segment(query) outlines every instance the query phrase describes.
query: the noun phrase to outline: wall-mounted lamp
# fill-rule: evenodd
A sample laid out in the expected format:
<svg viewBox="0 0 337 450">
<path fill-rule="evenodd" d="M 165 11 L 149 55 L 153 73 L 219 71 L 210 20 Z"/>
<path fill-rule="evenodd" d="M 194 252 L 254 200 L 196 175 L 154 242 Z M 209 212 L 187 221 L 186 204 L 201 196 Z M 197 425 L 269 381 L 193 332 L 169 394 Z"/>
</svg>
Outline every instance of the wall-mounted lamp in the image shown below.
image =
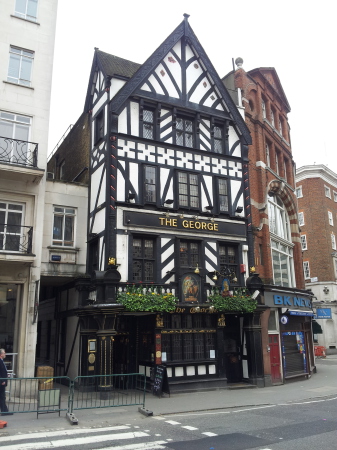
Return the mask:
<svg viewBox="0 0 337 450">
<path fill-rule="evenodd" d="M 243 210 L 243 207 L 241 206 L 239 206 L 237 207 L 235 212 L 238 214 L 241 214 Z"/>
<path fill-rule="evenodd" d="M 329 288 L 326 286 L 324 286 L 323 291 L 326 295 L 327 294 L 329 293 Z"/>
<path fill-rule="evenodd" d="M 213 207 L 213 205 L 209 205 L 205 207 L 205 210 L 209 211 L 208 212 L 212 211 Z"/>
<path fill-rule="evenodd" d="M 132 203 L 134 203 L 136 195 L 135 193 L 129 193 L 127 197 L 127 202 Z"/>
<path fill-rule="evenodd" d="M 200 268 L 199 270 L 198 262 L 197 265 L 194 271 L 195 274 L 199 274 L 200 272 Z"/>
<path fill-rule="evenodd" d="M 173 204 L 174 200 L 172 199 L 168 199 L 164 201 L 164 204 L 168 204 L 169 205 Z"/>
</svg>

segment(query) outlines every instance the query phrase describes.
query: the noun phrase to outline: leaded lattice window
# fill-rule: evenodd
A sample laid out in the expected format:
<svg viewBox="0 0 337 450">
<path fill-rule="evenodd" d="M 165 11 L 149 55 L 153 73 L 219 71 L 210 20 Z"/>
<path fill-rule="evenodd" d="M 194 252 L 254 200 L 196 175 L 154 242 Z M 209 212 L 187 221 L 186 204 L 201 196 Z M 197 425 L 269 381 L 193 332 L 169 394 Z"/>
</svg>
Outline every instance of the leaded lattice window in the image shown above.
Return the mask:
<svg viewBox="0 0 337 450">
<path fill-rule="evenodd" d="M 156 202 L 156 168 L 153 166 L 145 166 L 145 202 L 149 202 L 154 203 Z"/>
<path fill-rule="evenodd" d="M 142 238 L 133 238 L 133 281 L 153 282 L 154 280 L 155 255 L 154 254 L 154 240 L 150 239 Z"/>
<path fill-rule="evenodd" d="M 191 120 L 182 118 L 177 118 L 176 121 L 176 144 L 178 145 L 192 148 L 193 146 L 193 123 Z"/>
<path fill-rule="evenodd" d="M 213 148 L 214 152 L 219 153 L 223 153 L 223 141 L 222 128 L 221 128 L 218 126 L 214 126 L 213 129 Z"/>
<path fill-rule="evenodd" d="M 144 108 L 143 113 L 143 137 L 149 139 L 154 139 L 154 112 L 150 110 Z"/>
<path fill-rule="evenodd" d="M 228 211 L 228 189 L 227 180 L 225 179 L 220 179 L 219 177 L 218 182 L 218 194 L 219 208 L 220 212 L 224 212 Z"/>
<path fill-rule="evenodd" d="M 199 208 L 199 179 L 197 174 L 192 174 L 184 172 L 178 172 L 178 181 L 179 203 L 179 207 L 184 207 Z"/>
<path fill-rule="evenodd" d="M 195 268 L 199 262 L 199 244 L 196 242 L 185 241 L 181 240 L 180 243 L 179 260 L 180 258 L 180 266 L 183 267 Z"/>
</svg>

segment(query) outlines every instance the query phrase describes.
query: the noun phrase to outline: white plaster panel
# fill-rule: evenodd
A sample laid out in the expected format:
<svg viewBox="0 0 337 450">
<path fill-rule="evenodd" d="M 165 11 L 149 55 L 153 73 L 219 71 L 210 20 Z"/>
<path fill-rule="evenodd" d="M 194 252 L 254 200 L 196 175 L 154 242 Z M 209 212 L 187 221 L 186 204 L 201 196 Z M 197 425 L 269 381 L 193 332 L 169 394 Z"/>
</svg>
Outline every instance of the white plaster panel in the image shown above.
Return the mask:
<svg viewBox="0 0 337 450">
<path fill-rule="evenodd" d="M 145 83 L 141 86 L 141 90 L 147 91 L 151 92 L 151 90 L 147 83 Z"/>
<path fill-rule="evenodd" d="M 104 165 L 102 165 L 102 166 L 92 173 L 91 180 L 90 204 L 90 212 L 94 209 L 95 205 L 101 178 L 103 169 L 104 169 Z M 104 191 L 104 186 L 103 189 Z"/>
<path fill-rule="evenodd" d="M 154 76 L 155 75 L 151 75 L 148 80 L 150 85 L 152 85 L 152 86 L 157 94 L 165 95 L 164 94 L 164 92 L 161 86 L 157 80 Z"/>
<path fill-rule="evenodd" d="M 181 59 L 181 40 L 177 42 L 173 48 L 173 51 L 177 54 L 180 59 Z"/>
<path fill-rule="evenodd" d="M 219 103 L 216 107 L 217 110 L 224 111 L 224 109 L 221 103 Z"/>
<path fill-rule="evenodd" d="M 205 206 L 207 206 L 209 202 L 208 201 L 206 196 L 206 192 L 203 184 L 201 184 L 201 198 L 200 200 L 202 209 Z"/>
<path fill-rule="evenodd" d="M 230 176 L 233 176 L 242 178 L 242 164 L 238 162 L 232 161 L 228 161 L 228 167 L 231 169 L 228 171 Z"/>
<path fill-rule="evenodd" d="M 103 230 L 105 229 L 105 208 L 103 208 L 103 209 L 96 213 L 95 218 L 94 224 L 93 226 L 92 233 L 99 233 Z"/>
<path fill-rule="evenodd" d="M 169 76 L 166 72 L 166 68 L 161 64 L 159 64 L 155 70 L 155 71 L 165 86 L 167 90 L 169 96 L 175 98 L 179 98 L 179 95 Z M 164 76 L 159 72 L 164 71 Z"/>
<path fill-rule="evenodd" d="M 180 90 L 182 89 L 182 77 L 181 66 L 174 56 L 170 51 L 166 56 L 164 60 L 166 64 L 177 84 Z M 173 59 L 175 62 L 172 61 Z"/>
<path fill-rule="evenodd" d="M 215 374 L 216 372 L 216 366 L 214 365 L 210 365 L 208 369 L 209 369 L 209 374 Z"/>
<path fill-rule="evenodd" d="M 169 159 L 170 161 L 169 154 L 169 150 L 168 148 L 166 152 L 166 149 L 162 147 L 157 147 L 157 160 L 159 164 L 169 164 Z M 174 151 L 172 149 L 170 155 L 174 155 Z"/>
<path fill-rule="evenodd" d="M 139 104 L 136 102 L 130 102 L 131 122 L 131 134 L 135 136 L 139 136 Z"/>
<path fill-rule="evenodd" d="M 171 367 L 167 367 L 167 375 L 170 379 L 172 376 L 172 368 Z"/>
<path fill-rule="evenodd" d="M 170 257 L 174 252 L 174 245 L 172 240 L 172 244 L 161 254 L 161 261 L 162 263 Z M 171 261 L 171 262 L 166 265 L 166 271 L 167 271 L 174 268 L 174 260 Z M 162 238 L 162 248 L 165 244 Z"/>
<path fill-rule="evenodd" d="M 186 84 L 187 92 L 189 92 L 189 91 L 195 82 L 198 78 L 198 77 L 202 75 L 203 71 L 198 61 L 194 61 L 193 63 L 188 66 L 186 73 Z M 198 65 L 198 68 L 195 67 L 195 64 Z"/>
<path fill-rule="evenodd" d="M 135 163 L 130 163 L 129 167 L 130 169 L 130 180 L 129 180 L 136 193 L 139 194 L 139 188 L 138 190 L 139 180 L 139 165 Z"/>
<path fill-rule="evenodd" d="M 125 81 L 114 78 L 112 78 L 111 83 L 109 94 L 110 94 L 110 99 L 112 99 L 124 85 L 126 83 Z"/>
<path fill-rule="evenodd" d="M 241 186 L 241 181 L 234 180 L 230 180 L 231 190 L 231 196 L 233 201 L 235 200 Z"/>
<path fill-rule="evenodd" d="M 172 121 L 172 113 L 168 115 L 166 119 L 161 119 L 161 126 L 165 126 L 166 125 Z M 172 112 L 164 109 L 162 109 L 161 112 L 161 117 L 162 117 L 168 113 L 170 112 Z"/>
<path fill-rule="evenodd" d="M 105 269 L 104 265 L 105 255 L 105 246 L 103 237 L 101 237 L 99 243 L 99 248 L 101 248 L 101 252 L 100 256 L 99 265 L 101 267 L 98 269 L 103 271 Z"/>
<path fill-rule="evenodd" d="M 214 102 L 218 100 L 217 96 L 215 95 L 214 91 L 213 91 L 206 100 L 203 104 L 204 106 L 211 107 L 213 106 Z M 211 98 L 212 96 L 213 98 L 213 99 Z"/>
<path fill-rule="evenodd" d="M 117 192 L 117 201 L 125 201 L 125 180 L 120 170 L 118 170 L 117 173 L 117 187 L 118 185 Z M 125 162 L 124 161 L 120 161 L 120 163 L 123 167 L 125 166 Z"/>
<path fill-rule="evenodd" d="M 106 93 L 102 95 L 102 96 L 97 102 L 93 108 L 92 113 L 93 117 L 97 112 L 104 104 L 108 99 L 108 97 Z"/>
<path fill-rule="evenodd" d="M 211 150 L 211 146 L 209 142 L 205 140 L 205 139 L 201 134 L 199 135 L 200 141 L 200 150 L 209 151 Z"/>
<path fill-rule="evenodd" d="M 170 169 L 166 168 L 160 168 L 160 175 L 159 179 L 162 180 L 167 180 L 168 178 Z M 174 198 L 173 194 L 173 190 L 172 179 L 171 179 L 167 193 L 167 198 L 171 198 L 172 199 Z M 163 191 L 165 187 L 165 183 L 160 183 L 160 193 L 161 199 L 163 196 Z"/>
<path fill-rule="evenodd" d="M 123 282 L 127 282 L 128 280 L 128 248 L 129 238 L 128 234 L 117 235 L 117 243 L 116 256 L 118 264 L 120 264 L 118 269 L 121 275 L 121 281 Z M 121 215 L 124 213 L 122 211 L 118 211 L 119 215 Z"/>
<path fill-rule="evenodd" d="M 213 205 L 214 205 L 213 192 L 213 180 L 211 176 L 206 176 L 205 174 L 204 179 L 204 181 L 207 189 L 210 195 L 211 200 L 212 204 Z M 202 203 L 202 206 L 208 206 L 208 202 L 206 200 L 206 203 Z"/>
<path fill-rule="evenodd" d="M 210 137 L 210 131 L 209 133 L 210 127 L 210 121 L 206 120 L 202 120 L 200 123 L 200 131 L 204 133 L 207 137 Z"/>
<path fill-rule="evenodd" d="M 207 78 L 205 76 L 200 82 L 190 98 L 190 101 L 195 103 L 199 103 L 201 99 L 205 94 L 208 90 L 210 86 L 210 84 Z M 206 83 L 207 85 L 205 88 L 202 83 Z"/>
<path fill-rule="evenodd" d="M 184 376 L 184 371 L 183 367 L 175 367 L 175 376 L 177 377 Z"/>
<path fill-rule="evenodd" d="M 193 366 L 187 366 L 186 368 L 186 372 L 187 376 L 194 376 L 195 374 L 195 367 Z"/>
<path fill-rule="evenodd" d="M 124 108 L 122 112 L 120 114 L 118 118 L 118 129 L 120 133 L 123 133 L 127 134 L 127 108 Z"/>
<path fill-rule="evenodd" d="M 193 51 L 190 45 L 186 45 L 185 49 L 186 55 L 186 60 L 188 60 L 193 57 L 197 56 Z"/>
<path fill-rule="evenodd" d="M 233 126 L 230 126 L 228 130 L 228 139 L 229 147 L 231 150 L 231 148 L 234 144 L 239 138 Z"/>
<path fill-rule="evenodd" d="M 232 156 L 241 157 L 241 144 L 237 145 L 237 146 L 232 154 Z"/>
<path fill-rule="evenodd" d="M 145 150 L 147 155 L 147 157 L 149 162 L 156 162 L 156 151 L 155 146 L 151 145 L 147 145 L 147 149 Z"/>
</svg>

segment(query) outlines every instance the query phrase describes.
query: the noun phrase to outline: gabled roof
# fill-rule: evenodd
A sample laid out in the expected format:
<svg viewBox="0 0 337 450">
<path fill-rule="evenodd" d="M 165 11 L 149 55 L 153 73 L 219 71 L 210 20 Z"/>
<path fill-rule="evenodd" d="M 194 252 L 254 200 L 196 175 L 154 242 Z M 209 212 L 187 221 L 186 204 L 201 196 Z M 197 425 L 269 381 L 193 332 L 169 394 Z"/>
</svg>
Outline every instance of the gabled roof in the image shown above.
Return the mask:
<svg viewBox="0 0 337 450">
<path fill-rule="evenodd" d="M 290 105 L 288 101 L 277 73 L 275 68 L 271 67 L 261 67 L 248 71 L 247 74 L 249 74 L 253 78 L 255 74 L 260 73 L 269 84 L 276 92 L 278 94 L 285 104 L 289 113 L 291 110 Z"/>
<path fill-rule="evenodd" d="M 119 114 L 122 110 L 129 97 L 139 90 L 146 81 L 156 67 L 161 63 L 164 58 L 182 38 L 191 45 L 205 67 L 210 78 L 214 84 L 214 87 L 225 103 L 227 109 L 226 116 L 230 115 L 232 119 L 236 124 L 242 135 L 246 144 L 251 144 L 251 137 L 245 122 L 212 64 L 189 24 L 187 20 L 189 16 L 184 14 L 185 19 L 181 23 L 165 40 L 150 57 L 146 60 L 144 64 L 140 65 L 106 53 L 96 50 L 93 62 L 85 106 L 88 111 L 90 102 L 90 90 L 97 64 L 107 77 L 112 76 L 121 76 L 129 79 L 114 97 L 110 105 L 110 109 L 113 114 Z"/>
<path fill-rule="evenodd" d="M 127 78 L 131 78 L 136 72 L 139 68 L 140 64 L 118 57 L 99 50 L 96 50 L 97 59 L 105 76 L 118 76 Z"/>
</svg>

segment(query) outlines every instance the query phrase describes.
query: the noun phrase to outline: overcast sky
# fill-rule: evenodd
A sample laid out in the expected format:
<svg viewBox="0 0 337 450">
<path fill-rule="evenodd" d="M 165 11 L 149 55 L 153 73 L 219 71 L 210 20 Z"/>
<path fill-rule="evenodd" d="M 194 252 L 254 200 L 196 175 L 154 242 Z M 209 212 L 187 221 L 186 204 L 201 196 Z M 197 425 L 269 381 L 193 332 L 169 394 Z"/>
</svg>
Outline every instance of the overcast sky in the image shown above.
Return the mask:
<svg viewBox="0 0 337 450">
<path fill-rule="evenodd" d="M 178 25 L 183 19 L 183 13 L 190 14 L 189 23 L 221 78 L 232 69 L 232 58 L 243 57 L 245 71 L 260 67 L 275 67 L 291 108 L 288 118 L 290 123 L 293 154 L 297 167 L 308 164 L 324 164 L 337 173 L 337 154 L 334 136 L 336 124 L 335 115 L 337 101 L 336 68 L 336 19 L 333 0 L 290 0 L 277 1 L 271 0 L 243 0 L 237 1 L 215 0 L 210 1 L 192 0 L 170 0 L 166 2 L 155 0 L 130 0 L 126 1 L 110 0 L 58 0 L 58 10 L 50 123 L 49 152 L 53 149 L 70 124 L 74 124 L 83 110 L 88 81 L 95 47 L 108 53 L 142 64 Z"/>
</svg>

